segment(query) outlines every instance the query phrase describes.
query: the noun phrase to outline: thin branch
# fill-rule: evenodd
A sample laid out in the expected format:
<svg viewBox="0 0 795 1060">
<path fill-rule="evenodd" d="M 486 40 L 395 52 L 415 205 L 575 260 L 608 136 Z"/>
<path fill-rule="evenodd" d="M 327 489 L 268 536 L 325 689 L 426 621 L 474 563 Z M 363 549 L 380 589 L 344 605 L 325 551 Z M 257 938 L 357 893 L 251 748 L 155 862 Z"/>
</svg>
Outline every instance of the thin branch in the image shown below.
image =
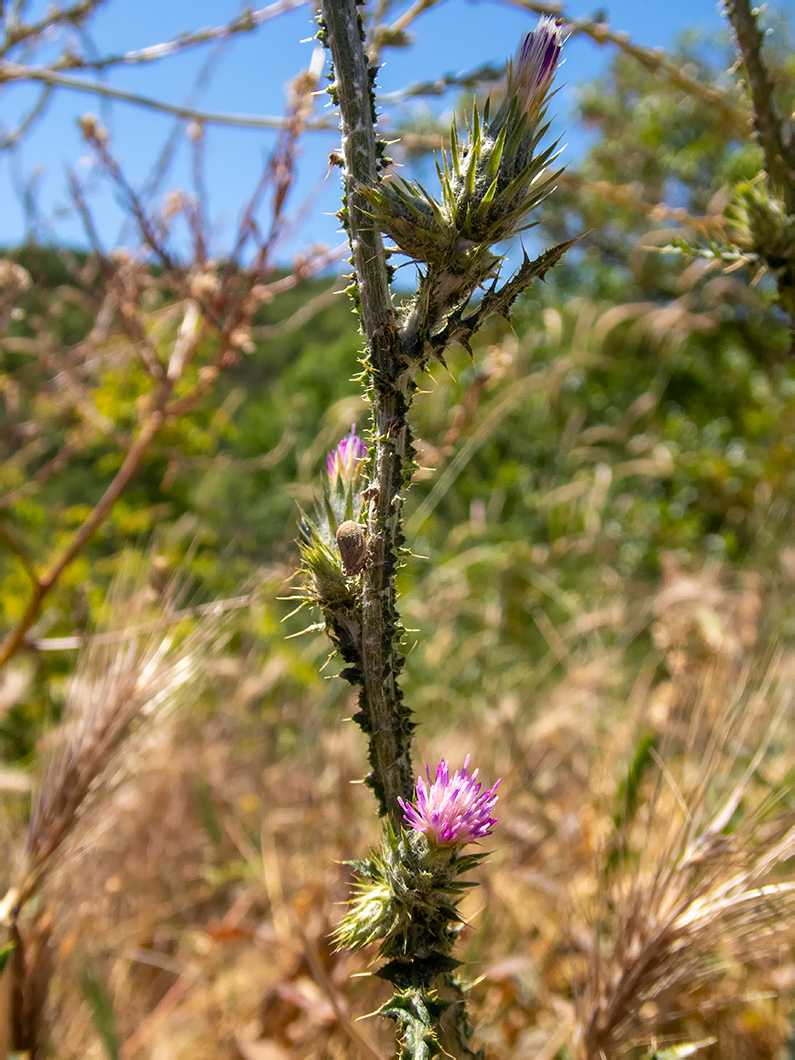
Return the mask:
<svg viewBox="0 0 795 1060">
<path fill-rule="evenodd" d="M 172 272 L 176 272 L 176 263 L 165 244 L 167 233 L 162 222 L 160 232 L 156 229 L 155 222 L 149 215 L 139 194 L 135 191 L 122 170 L 117 160 L 111 152 L 106 137 L 99 132 L 93 124 L 81 121 L 81 126 L 86 140 L 94 149 L 103 167 L 125 199 L 129 213 L 136 223 L 143 242 L 159 259 L 164 268 Z M 74 196 L 76 182 L 74 178 L 70 182 Z"/>
<path fill-rule="evenodd" d="M 722 214 L 693 215 L 681 207 L 675 207 L 663 202 L 649 202 L 639 194 L 637 186 L 633 184 L 615 184 L 609 181 L 593 181 L 574 171 L 567 170 L 557 177 L 557 184 L 561 187 L 573 192 L 585 192 L 649 218 L 652 222 L 669 221 L 691 228 L 698 232 L 709 233 L 722 229 L 725 222 Z"/>
<path fill-rule="evenodd" d="M 225 24 L 185 33 L 169 41 L 139 49 L 91 60 L 71 54 L 67 54 L 52 64 L 50 69 L 85 69 L 100 70 L 119 65 L 136 65 L 155 61 L 172 56 L 187 49 L 216 41 L 223 41 L 234 35 L 252 32 L 269 19 L 307 5 L 307 0 L 280 0 L 268 6 L 255 10 L 244 10 L 236 18 Z"/>
<path fill-rule="evenodd" d="M 39 579 L 35 569 L 32 563 L 24 550 L 23 546 L 17 541 L 15 536 L 5 521 L 0 521 L 0 535 L 6 542 L 12 554 L 16 556 L 24 570 L 34 587 L 38 587 Z"/>
<path fill-rule="evenodd" d="M 78 634 L 71 636 L 26 640 L 26 647 L 39 651 L 53 651 L 78 650 L 90 645 L 104 645 L 120 643 L 151 634 L 159 629 L 166 628 L 186 619 L 204 615 L 220 614 L 227 611 L 241 609 L 250 605 L 252 598 L 248 595 L 216 600 L 209 603 L 165 612 L 160 619 L 134 626 L 128 626 L 120 630 L 86 635 Z"/>
<path fill-rule="evenodd" d="M 472 89 L 484 82 L 495 82 L 504 78 L 505 68 L 504 63 L 497 66 L 490 64 L 484 64 L 469 71 L 457 74 L 449 73 L 430 81 L 418 82 L 393 92 L 379 94 L 379 102 L 381 106 L 397 104 L 411 98 L 442 95 L 451 88 L 461 88 Z"/>
<path fill-rule="evenodd" d="M 54 86 L 45 85 L 33 106 L 16 127 L 8 132 L 0 142 L 0 151 L 15 147 L 23 137 L 45 110 L 54 90 Z"/>
<path fill-rule="evenodd" d="M 441 0 L 415 0 L 414 4 L 390 26 L 388 32 L 391 34 L 398 34 L 403 32 L 423 13 L 436 5 Z"/>
<path fill-rule="evenodd" d="M 159 155 L 141 188 L 142 197 L 151 201 L 160 188 L 174 160 L 175 155 L 187 132 L 193 148 L 194 176 L 197 157 L 201 156 L 204 138 L 202 126 L 195 124 L 186 127 L 183 121 L 176 119 Z M 189 91 L 183 101 L 183 106 L 194 106 L 199 97 L 200 92 L 206 87 L 225 48 L 227 41 L 222 40 L 205 59 Z M 120 245 L 124 244 L 129 219 L 125 218 L 116 242 Z M 202 240 L 209 229 L 205 217 L 201 224 Z M 202 253 L 198 259 L 203 263 L 206 259 L 206 253 Z"/>
<path fill-rule="evenodd" d="M 140 106 L 198 123 L 250 128 L 281 129 L 290 122 L 282 117 L 200 111 L 189 107 L 179 106 L 136 93 L 131 92 L 97 81 L 90 81 L 57 72 L 49 67 L 30 67 L 5 61 L 0 63 L 0 83 L 32 81 L 88 93 Z M 329 131 L 334 127 L 330 119 L 312 119 L 306 123 L 306 129 L 313 131 Z"/>
<path fill-rule="evenodd" d="M 66 442 L 55 456 L 40 468 L 23 484 L 0 497 L 0 510 L 10 509 L 20 500 L 34 492 L 55 474 L 64 468 L 77 451 L 77 445 L 73 442 Z"/>
<path fill-rule="evenodd" d="M 53 6 L 48 8 L 47 13 L 40 21 L 26 25 L 19 22 L 16 12 L 7 18 L 5 29 L 5 41 L 0 48 L 0 56 L 4 55 L 13 47 L 24 41 L 39 38 L 49 29 L 57 25 L 66 23 L 74 25 L 84 20 L 99 4 L 102 0 L 81 0 L 70 7 L 59 9 Z"/>
<path fill-rule="evenodd" d="M 127 454 L 121 467 L 101 498 L 73 537 L 69 544 L 44 575 L 38 579 L 24 612 L 16 625 L 6 635 L 0 644 L 0 669 L 22 647 L 27 633 L 39 615 L 43 601 L 56 584 L 63 573 L 77 557 L 88 540 L 102 523 L 138 467 L 150 443 L 165 420 L 164 406 L 172 385 L 166 381 L 160 388 L 155 410 L 146 421 Z"/>
<path fill-rule="evenodd" d="M 252 335 L 260 339 L 270 339 L 279 338 L 289 334 L 296 330 L 311 319 L 324 308 L 336 301 L 340 294 L 338 281 L 336 279 L 327 289 L 306 302 L 289 316 L 273 324 L 261 325 L 252 329 Z M 336 256 L 338 260 L 344 256 L 344 252 L 340 251 Z"/>
</svg>

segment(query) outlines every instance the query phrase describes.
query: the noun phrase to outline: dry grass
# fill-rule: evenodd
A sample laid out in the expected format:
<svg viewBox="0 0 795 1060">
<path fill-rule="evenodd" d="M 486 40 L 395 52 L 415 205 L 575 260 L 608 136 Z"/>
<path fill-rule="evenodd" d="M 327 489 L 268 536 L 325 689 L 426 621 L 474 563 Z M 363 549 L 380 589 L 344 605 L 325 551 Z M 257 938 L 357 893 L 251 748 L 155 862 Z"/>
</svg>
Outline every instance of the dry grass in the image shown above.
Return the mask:
<svg viewBox="0 0 795 1060">
<path fill-rule="evenodd" d="M 80 824 L 87 815 L 107 826 L 105 811 L 117 769 L 129 766 L 129 756 L 120 753 L 140 725 L 158 735 L 170 714 L 199 690 L 210 662 L 219 656 L 229 636 L 229 608 L 223 604 L 200 610 L 199 621 L 191 621 L 191 609 L 185 607 L 191 590 L 181 570 L 165 581 L 156 556 L 149 567 L 129 557 L 115 580 L 105 604 L 106 623 L 90 637 L 70 682 L 60 727 L 47 738 L 49 761 L 30 818 L 18 867 L 10 874 L 10 886 L 2 903 L 2 920 L 15 947 L 7 974 L 12 979 L 9 1004 L 2 1014 L 4 1026 L 12 1025 L 11 1038 L 18 1050 L 26 1050 L 34 1057 L 43 1051 L 43 1013 L 50 982 L 54 920 L 45 888 L 52 876 L 82 870 L 82 863 L 93 855 L 85 846 L 75 871 Z M 33 913 L 23 921 L 19 914 L 27 906 Z"/>
<path fill-rule="evenodd" d="M 686 999 L 708 989 L 711 998 L 733 963 L 760 966 L 777 962 L 790 948 L 795 937 L 795 881 L 781 878 L 781 870 L 795 853 L 795 825 L 781 800 L 782 770 L 791 742 L 783 719 L 792 712 L 792 691 L 780 687 L 780 660 L 772 664 L 760 689 L 745 687 L 745 674 L 739 678 L 721 716 L 710 725 L 705 707 L 715 705 L 711 676 L 689 723 L 674 725 L 662 757 L 655 754 L 655 786 L 634 822 L 621 834 L 620 864 L 605 876 L 604 887 L 596 894 L 593 939 L 577 1005 L 576 1039 L 580 1055 L 588 1060 L 617 1055 L 654 1038 L 656 1030 L 686 1005 Z M 685 746 L 677 749 L 676 728 L 686 728 Z"/>
<path fill-rule="evenodd" d="M 777 1057 L 788 1032 L 795 895 L 785 864 L 793 852 L 792 811 L 785 788 L 793 764 L 792 659 L 782 653 L 761 662 L 746 628 L 745 645 L 731 632 L 752 621 L 747 585 L 728 589 L 715 572 L 701 574 L 698 593 L 671 567 L 657 595 L 640 603 L 668 652 L 668 675 L 635 673 L 620 649 L 593 642 L 589 653 L 572 653 L 561 677 L 535 709 L 514 695 L 495 703 L 475 728 L 436 732 L 429 757 L 477 748 L 483 776 L 504 775 L 501 821 L 478 888 L 469 899 L 462 950 L 481 1036 L 491 1057 L 642 1056 L 652 1040 L 716 1039 L 702 1056 Z M 127 738 L 119 769 L 78 804 L 56 794 L 76 789 L 75 754 L 94 761 L 101 726 L 91 711 L 79 715 L 45 785 L 32 833 L 66 835 L 41 884 L 38 918 L 22 920 L 29 1020 L 42 1024 L 42 983 L 49 986 L 46 1011 L 54 1055 L 64 1059 L 106 1056 L 79 984 L 87 966 L 107 991 L 121 1057 L 266 1060 L 390 1056 L 390 1030 L 375 1019 L 357 1020 L 384 1000 L 389 987 L 367 974 L 367 957 L 333 953 L 328 939 L 351 883 L 343 859 L 360 855 L 377 834 L 367 791 L 354 783 L 362 774 L 362 747 L 354 726 L 328 724 L 310 698 L 283 704 L 280 718 L 261 709 L 281 696 L 278 665 L 258 676 L 252 659 L 238 656 L 217 673 L 223 710 L 166 711 Z M 657 741 L 628 793 L 627 759 L 639 731 L 652 733 Z M 308 736 L 286 755 L 279 740 L 290 718 L 300 719 Z M 725 635 L 701 637 L 704 623 Z M 40 838 L 32 851 L 50 850 Z"/>
</svg>

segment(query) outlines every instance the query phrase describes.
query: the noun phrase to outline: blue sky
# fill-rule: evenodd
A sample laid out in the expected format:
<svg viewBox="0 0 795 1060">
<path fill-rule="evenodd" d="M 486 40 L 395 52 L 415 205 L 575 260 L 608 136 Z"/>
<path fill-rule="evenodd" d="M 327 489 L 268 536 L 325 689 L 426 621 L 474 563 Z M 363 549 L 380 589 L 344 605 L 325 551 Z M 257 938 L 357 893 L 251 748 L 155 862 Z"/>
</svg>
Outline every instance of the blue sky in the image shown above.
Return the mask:
<svg viewBox="0 0 795 1060">
<path fill-rule="evenodd" d="M 14 155 L 0 155 L 0 243 L 16 243 L 25 233 L 18 191 L 34 177 L 38 202 L 54 236 L 72 244 L 81 243 L 81 228 L 69 211 L 64 171 L 71 167 L 90 184 L 96 183 L 75 123 L 77 117 L 88 111 L 99 112 L 111 131 L 114 150 L 133 184 L 145 181 L 175 123 L 172 119 L 120 102 L 109 105 L 86 93 L 59 89 L 45 115 Z M 195 49 L 157 63 L 114 68 L 106 78 L 113 85 L 180 105 L 186 100 L 205 61 L 214 54 L 213 75 L 195 103 L 204 110 L 276 116 L 282 112 L 285 83 L 311 61 L 314 29 L 309 8 L 300 8 L 265 23 L 256 33 L 239 37 L 212 54 L 209 48 Z M 512 53 L 522 32 L 535 25 L 536 15 L 492 0 L 446 0 L 420 17 L 412 26 L 413 48 L 389 51 L 378 81 L 383 92 L 394 91 L 411 82 L 471 68 L 485 62 L 500 63 Z M 186 29 L 218 24 L 238 14 L 240 5 L 224 0 L 110 0 L 91 23 L 91 44 L 100 55 L 140 48 L 169 39 Z M 274 135 L 266 131 L 207 127 L 207 192 L 213 224 L 213 253 L 223 254 L 230 234 L 272 144 Z M 667 47 L 683 30 L 695 26 L 716 34 L 726 28 L 715 0 L 614 0 L 603 5 L 611 28 L 626 31 L 635 42 L 652 47 Z M 292 209 L 298 213 L 305 202 L 304 222 L 284 248 L 285 255 L 312 241 L 336 242 L 336 222 L 330 215 L 338 206 L 338 176 L 326 175 L 328 153 L 337 146 L 336 134 L 315 132 L 306 136 Z M 558 130 L 568 144 L 566 159 L 575 159 L 586 143 L 581 133 L 564 125 L 578 85 L 603 71 L 615 52 L 611 46 L 599 48 L 581 37 L 567 43 L 556 103 Z M 109 244 L 132 241 L 120 227 L 122 216 L 109 188 L 100 184 L 91 188 L 90 201 L 99 230 Z M 37 95 L 33 86 L 16 85 L 3 87 L 3 123 L 7 130 Z M 182 145 L 162 190 L 189 186 L 188 152 Z M 572 17 L 588 16 L 596 7 L 587 0 L 570 0 L 565 11 Z M 438 111 L 454 100 L 431 102 Z M 795 0 L 781 5 L 792 13 Z"/>
</svg>

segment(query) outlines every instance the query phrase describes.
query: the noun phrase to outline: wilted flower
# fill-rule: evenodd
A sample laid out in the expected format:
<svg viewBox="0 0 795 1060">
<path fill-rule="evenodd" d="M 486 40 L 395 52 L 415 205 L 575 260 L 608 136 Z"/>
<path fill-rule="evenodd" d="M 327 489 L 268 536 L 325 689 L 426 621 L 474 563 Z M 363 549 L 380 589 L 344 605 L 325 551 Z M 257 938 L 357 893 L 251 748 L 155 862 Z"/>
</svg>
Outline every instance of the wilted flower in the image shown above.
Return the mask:
<svg viewBox="0 0 795 1060">
<path fill-rule="evenodd" d="M 356 426 L 354 422 L 349 434 L 343 437 L 335 449 L 327 455 L 327 466 L 332 490 L 336 485 L 338 481 L 345 487 L 354 485 L 362 471 L 363 463 L 368 458 L 368 451 L 366 445 L 356 434 Z"/>
<path fill-rule="evenodd" d="M 560 56 L 563 43 L 563 31 L 554 18 L 546 16 L 540 19 L 535 29 L 525 35 L 519 46 L 515 59 L 509 63 L 506 90 L 506 101 L 516 99 L 520 112 L 528 116 L 531 123 L 536 120 L 547 98 Z"/>
<path fill-rule="evenodd" d="M 481 792 L 482 785 L 476 782 L 477 768 L 471 775 L 467 772 L 471 756 L 467 756 L 463 767 L 450 778 L 447 762 L 443 759 L 437 768 L 435 780 L 431 781 L 429 766 L 426 766 L 427 783 L 421 776 L 417 779 L 415 805 L 399 798 L 405 822 L 416 831 L 425 833 L 428 838 L 439 844 L 461 845 L 490 835 L 496 819 L 491 814 L 498 800 L 496 792 L 500 779 L 488 790 Z"/>
</svg>

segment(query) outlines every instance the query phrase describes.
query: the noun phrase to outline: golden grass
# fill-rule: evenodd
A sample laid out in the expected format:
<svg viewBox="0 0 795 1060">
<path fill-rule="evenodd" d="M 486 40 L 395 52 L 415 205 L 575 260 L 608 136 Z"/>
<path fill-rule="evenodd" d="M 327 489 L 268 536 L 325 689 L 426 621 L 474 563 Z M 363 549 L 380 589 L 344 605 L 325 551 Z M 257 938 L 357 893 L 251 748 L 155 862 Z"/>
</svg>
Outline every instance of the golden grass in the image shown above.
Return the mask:
<svg viewBox="0 0 795 1060">
<path fill-rule="evenodd" d="M 494 700 L 480 719 L 454 718 L 419 733 L 430 760 L 476 750 L 483 778 L 502 776 L 500 819 L 478 887 L 467 899 L 461 951 L 480 1037 L 490 1057 L 643 1056 L 652 1041 L 715 1039 L 704 1057 L 776 1057 L 788 1034 L 795 904 L 791 865 L 795 832 L 786 783 L 793 767 L 792 657 L 782 652 L 763 659 L 754 644 L 765 599 L 754 579 L 728 588 L 716 570 L 687 576 L 670 564 L 655 595 L 603 614 L 599 622 L 625 623 L 633 608 L 653 624 L 658 653 L 643 673 L 635 672 L 622 647 L 591 639 L 586 650 L 569 648 L 585 627 L 557 630 L 560 677 L 541 694 L 512 691 Z M 105 1056 L 80 983 L 87 966 L 108 994 L 122 1057 L 260 1060 L 391 1056 L 390 1028 L 377 1019 L 360 1019 L 387 998 L 389 986 L 372 976 L 368 956 L 333 953 L 329 939 L 351 885 L 344 859 L 362 855 L 378 833 L 369 793 L 359 784 L 365 753 L 356 727 L 321 715 L 316 691 L 281 702 L 279 666 L 243 655 L 214 664 L 220 708 L 170 709 L 128 734 L 113 767 L 74 813 L 74 802 L 52 795 L 73 785 L 75 755 L 93 760 L 96 744 L 67 719 L 70 770 L 56 761 L 39 804 L 73 816 L 69 830 L 50 809 L 33 815 L 28 849 L 48 851 L 58 836 L 58 857 L 46 860 L 35 909 L 14 921 L 22 939 L 17 1020 L 27 1019 L 32 1055 L 47 1055 L 33 1024 L 49 1026 L 51 1054 L 63 1059 Z M 630 792 L 625 781 L 642 734 L 655 739 Z M 306 734 L 285 752 L 284 729 L 293 719 Z"/>
</svg>

